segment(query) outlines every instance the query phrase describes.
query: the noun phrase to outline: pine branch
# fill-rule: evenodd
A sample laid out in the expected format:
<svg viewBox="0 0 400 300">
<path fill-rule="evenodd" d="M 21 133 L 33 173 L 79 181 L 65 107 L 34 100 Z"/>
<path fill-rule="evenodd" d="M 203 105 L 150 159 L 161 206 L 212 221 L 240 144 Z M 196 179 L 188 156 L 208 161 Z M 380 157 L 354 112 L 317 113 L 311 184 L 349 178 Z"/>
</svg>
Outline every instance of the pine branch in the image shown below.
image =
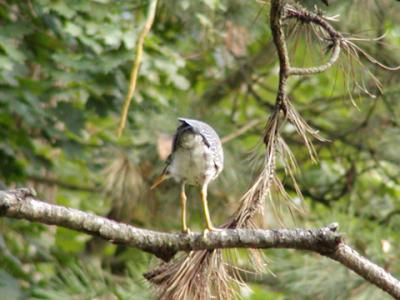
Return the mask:
<svg viewBox="0 0 400 300">
<path fill-rule="evenodd" d="M 287 18 L 295 18 L 304 23 L 308 23 L 317 25 L 325 31 L 329 37 L 321 37 L 326 40 L 327 40 L 331 43 L 330 47 L 332 51 L 331 55 L 329 59 L 326 63 L 316 67 L 300 68 L 291 67 L 288 71 L 288 75 L 310 75 L 324 72 L 336 63 L 340 55 L 341 47 L 341 42 L 343 38 L 341 33 L 337 32 L 333 27 L 324 17 L 301 8 L 296 9 L 289 5 L 284 5 L 284 16 Z"/>
<path fill-rule="evenodd" d="M 175 233 L 167 233 L 138 228 L 127 224 L 120 223 L 98 216 L 75 209 L 46 203 L 36 198 L 34 191 L 27 189 L 0 191 L 0 214 L 6 217 L 29 220 L 30 221 L 59 226 L 101 237 L 113 243 L 123 244 L 130 247 L 137 248 L 155 255 L 165 260 L 169 260 L 179 251 L 199 250 L 223 248 L 283 248 L 313 251 L 337 261 L 396 298 L 400 298 L 400 282 L 389 273 L 359 254 L 349 246 L 343 242 L 341 235 L 336 231 L 339 225 L 335 224 L 319 229 L 290 229 L 268 230 L 228 229 L 209 233 L 205 235 L 200 233 L 185 234 Z"/>
</svg>

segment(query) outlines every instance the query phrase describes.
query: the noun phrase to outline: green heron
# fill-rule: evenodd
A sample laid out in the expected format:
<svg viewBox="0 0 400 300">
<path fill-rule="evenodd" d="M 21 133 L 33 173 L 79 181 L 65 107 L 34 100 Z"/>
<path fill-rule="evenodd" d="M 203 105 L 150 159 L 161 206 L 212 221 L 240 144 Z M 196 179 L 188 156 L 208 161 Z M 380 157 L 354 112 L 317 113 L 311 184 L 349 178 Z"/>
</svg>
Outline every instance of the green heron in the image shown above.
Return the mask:
<svg viewBox="0 0 400 300">
<path fill-rule="evenodd" d="M 218 176 L 222 170 L 224 157 L 221 141 L 214 129 L 206 123 L 196 120 L 183 118 L 179 118 L 180 124 L 177 129 L 174 136 L 172 148 L 172 152 L 167 159 L 165 168 L 162 173 L 156 180 L 151 189 L 153 189 L 165 180 L 172 177 L 181 185 L 180 197 L 181 209 L 181 219 L 183 232 L 189 232 L 186 222 L 186 200 L 185 185 L 188 184 L 200 187 L 201 200 L 206 220 L 207 229 L 211 231 L 215 229 L 212 224 L 208 208 L 207 197 L 207 192 L 208 184 Z"/>
</svg>

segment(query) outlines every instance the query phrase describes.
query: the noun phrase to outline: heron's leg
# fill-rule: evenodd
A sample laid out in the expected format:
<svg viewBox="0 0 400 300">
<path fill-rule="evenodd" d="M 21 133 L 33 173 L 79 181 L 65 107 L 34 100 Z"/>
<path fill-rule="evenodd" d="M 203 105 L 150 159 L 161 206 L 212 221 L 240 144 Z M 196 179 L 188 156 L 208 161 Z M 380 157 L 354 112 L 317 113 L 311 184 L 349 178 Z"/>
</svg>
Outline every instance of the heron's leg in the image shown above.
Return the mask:
<svg viewBox="0 0 400 300">
<path fill-rule="evenodd" d="M 186 203 L 187 199 L 185 191 L 185 184 L 183 181 L 181 184 L 180 198 L 181 206 L 181 214 L 182 230 L 183 232 L 188 233 L 189 231 L 187 227 L 186 220 Z"/>
<path fill-rule="evenodd" d="M 207 196 L 207 190 L 208 186 L 209 185 L 205 184 L 201 187 L 201 198 L 204 212 L 206 220 L 207 229 L 210 231 L 214 230 L 215 229 L 211 221 L 211 220 L 208 207 Z"/>
</svg>

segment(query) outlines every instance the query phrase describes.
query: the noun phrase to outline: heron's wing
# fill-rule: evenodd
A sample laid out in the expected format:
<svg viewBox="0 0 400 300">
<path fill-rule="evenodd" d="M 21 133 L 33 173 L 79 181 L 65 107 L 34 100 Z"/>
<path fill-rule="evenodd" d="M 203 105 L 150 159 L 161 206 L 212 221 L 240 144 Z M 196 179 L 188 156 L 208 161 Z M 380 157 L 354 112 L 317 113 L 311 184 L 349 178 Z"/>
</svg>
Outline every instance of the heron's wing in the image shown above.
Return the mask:
<svg viewBox="0 0 400 300">
<path fill-rule="evenodd" d="M 206 123 L 197 120 L 184 118 L 179 118 L 178 120 L 184 124 L 185 124 L 189 125 L 194 133 L 200 134 L 203 138 L 204 142 L 207 146 L 212 148 L 214 144 L 220 142 L 220 140 L 217 134 L 213 128 Z"/>
<path fill-rule="evenodd" d="M 215 130 L 211 126 L 204 122 L 192 119 L 182 118 L 177 119 L 182 123 L 181 128 L 185 124 L 189 125 L 192 128 L 193 132 L 200 134 L 203 138 L 204 143 L 211 149 L 214 156 L 214 160 L 216 167 L 222 171 L 224 158 L 223 157 L 223 150 L 221 142 L 219 137 Z"/>
<path fill-rule="evenodd" d="M 175 133 L 174 135 L 172 147 L 172 152 L 170 156 L 172 156 L 176 150 L 180 142 L 180 140 L 183 134 L 188 131 L 192 131 L 193 129 L 191 125 L 179 119 L 181 121 L 181 125 L 177 128 Z"/>
</svg>

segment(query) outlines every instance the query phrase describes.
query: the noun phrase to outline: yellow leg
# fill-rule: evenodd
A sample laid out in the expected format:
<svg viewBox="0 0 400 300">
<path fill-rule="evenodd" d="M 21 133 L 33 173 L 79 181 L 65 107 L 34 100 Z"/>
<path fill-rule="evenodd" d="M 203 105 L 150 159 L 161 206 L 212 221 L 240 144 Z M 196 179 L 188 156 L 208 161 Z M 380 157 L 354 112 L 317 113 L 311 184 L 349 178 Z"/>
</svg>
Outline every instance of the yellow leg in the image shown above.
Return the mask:
<svg viewBox="0 0 400 300">
<path fill-rule="evenodd" d="M 186 220 L 186 203 L 187 199 L 185 191 L 185 183 L 182 183 L 181 186 L 180 198 L 181 204 L 181 216 L 182 230 L 184 233 L 188 233 L 189 231 L 187 227 Z"/>
<path fill-rule="evenodd" d="M 214 230 L 215 229 L 212 224 L 208 208 L 207 195 L 207 185 L 204 185 L 201 189 L 201 198 L 204 212 L 206 220 L 207 229 L 210 231 Z"/>
</svg>

